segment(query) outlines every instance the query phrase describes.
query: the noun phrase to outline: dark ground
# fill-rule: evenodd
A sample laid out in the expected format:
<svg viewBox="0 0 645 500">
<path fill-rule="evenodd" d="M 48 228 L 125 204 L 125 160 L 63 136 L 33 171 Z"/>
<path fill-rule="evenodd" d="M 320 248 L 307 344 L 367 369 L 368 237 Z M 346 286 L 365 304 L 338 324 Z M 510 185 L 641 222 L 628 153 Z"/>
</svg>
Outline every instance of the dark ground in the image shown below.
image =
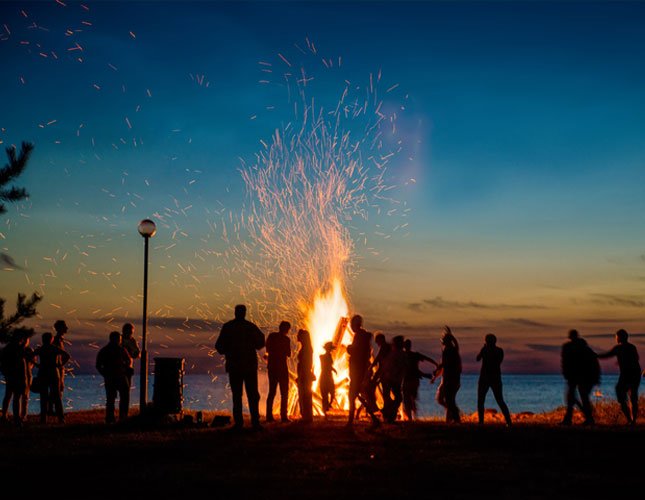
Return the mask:
<svg viewBox="0 0 645 500">
<path fill-rule="evenodd" d="M 174 423 L 143 425 L 134 418 L 130 423 L 105 426 L 101 411 L 69 414 L 65 425 L 28 423 L 20 429 L 6 423 L 0 427 L 1 459 L 0 467 L 5 485 L 14 484 L 26 487 L 25 498 L 36 498 L 49 491 L 53 498 L 182 498 L 199 494 L 214 498 L 406 498 L 413 495 L 423 498 L 495 497 L 500 498 L 613 498 L 620 494 L 641 499 L 645 491 L 643 467 L 645 426 L 634 427 L 599 425 L 591 429 L 576 425 L 568 428 L 542 423 L 517 423 L 512 429 L 494 423 L 479 427 L 470 423 L 450 425 L 434 421 L 390 424 L 371 431 L 367 422 L 358 422 L 352 431 L 344 428 L 345 419 L 317 420 L 312 425 L 275 423 L 265 427 L 265 431 L 233 433 L 227 429 Z"/>
</svg>

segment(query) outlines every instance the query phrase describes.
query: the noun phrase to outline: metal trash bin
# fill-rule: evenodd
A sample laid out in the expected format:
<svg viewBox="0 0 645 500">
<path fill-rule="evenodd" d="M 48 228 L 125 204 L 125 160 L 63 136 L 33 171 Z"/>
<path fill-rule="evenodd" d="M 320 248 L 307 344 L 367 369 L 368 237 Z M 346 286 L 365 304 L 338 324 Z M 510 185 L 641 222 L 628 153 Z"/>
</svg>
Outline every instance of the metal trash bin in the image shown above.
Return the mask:
<svg viewBox="0 0 645 500">
<path fill-rule="evenodd" d="M 153 405 L 154 409 L 161 413 L 170 414 L 182 413 L 183 397 L 184 358 L 155 358 L 155 367 L 153 397 Z"/>
</svg>

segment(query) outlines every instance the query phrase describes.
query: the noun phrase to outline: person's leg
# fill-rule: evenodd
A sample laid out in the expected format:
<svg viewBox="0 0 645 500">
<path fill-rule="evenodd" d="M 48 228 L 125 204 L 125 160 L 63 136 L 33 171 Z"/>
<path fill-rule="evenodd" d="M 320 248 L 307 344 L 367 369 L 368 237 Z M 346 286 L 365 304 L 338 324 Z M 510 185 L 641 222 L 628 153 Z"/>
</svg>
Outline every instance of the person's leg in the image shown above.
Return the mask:
<svg viewBox="0 0 645 500">
<path fill-rule="evenodd" d="M 562 423 L 569 426 L 572 422 L 573 410 L 576 400 L 576 385 L 572 382 L 567 381 L 567 386 L 565 394 L 566 410 Z"/>
<path fill-rule="evenodd" d="M 503 395 L 502 386 L 501 382 L 492 385 L 491 388 L 496 401 L 504 417 L 505 421 L 507 425 L 511 425 L 512 422 L 510 412 L 507 405 L 504 400 Z"/>
<path fill-rule="evenodd" d="M 627 404 L 627 399 L 628 385 L 624 379 L 620 376 L 618 382 L 615 388 L 616 392 L 616 397 L 622 411 L 626 418 L 628 423 L 631 423 L 632 420 L 631 415 L 631 411 Z"/>
<path fill-rule="evenodd" d="M 450 417 L 450 421 L 456 423 L 460 423 L 460 411 L 457 405 L 456 400 L 457 393 L 459 389 L 459 385 L 456 383 L 451 383 L 446 389 L 446 401 L 448 408 L 448 413 Z"/>
<path fill-rule="evenodd" d="M 50 398 L 49 391 L 50 393 L 50 383 L 45 379 L 41 380 L 40 403 L 40 421 L 43 425 L 46 423 L 49 410 Z"/>
<path fill-rule="evenodd" d="M 22 390 L 15 390 L 14 388 L 12 398 L 13 396 L 13 403 L 12 407 L 13 411 L 13 417 L 14 423 L 19 424 L 21 421 L 20 415 L 21 413 L 21 406 Z"/>
<path fill-rule="evenodd" d="M 243 427 L 243 412 L 242 407 L 243 385 L 244 381 L 242 375 L 236 372 L 229 372 L 229 383 L 232 391 L 233 413 L 234 425 L 239 428 Z"/>
<path fill-rule="evenodd" d="M 9 389 L 12 387 L 12 383 L 8 380 L 6 380 L 5 389 L 5 394 L 3 398 L 2 407 L 2 419 L 7 420 L 7 416 L 12 395 L 12 391 Z"/>
<path fill-rule="evenodd" d="M 477 400 L 478 424 L 484 424 L 485 406 L 485 401 L 486 395 L 489 389 L 489 384 L 485 381 L 480 378 L 478 385 Z"/>
<path fill-rule="evenodd" d="M 582 410 L 585 417 L 584 424 L 594 424 L 593 409 L 592 404 L 590 398 L 592 387 L 590 384 L 579 384 L 579 390 L 581 398 Z"/>
<path fill-rule="evenodd" d="M 244 380 L 244 384 L 247 396 L 252 425 L 255 428 L 260 427 L 259 406 L 260 396 L 258 388 L 258 375 L 257 370 L 252 370 L 245 374 Z"/>
<path fill-rule="evenodd" d="M 639 404 L 638 406 L 639 397 L 640 375 L 635 378 L 631 388 L 631 398 L 632 420 L 632 424 L 636 424 L 639 412 Z"/>
<path fill-rule="evenodd" d="M 120 386 L 119 395 L 119 421 L 124 421 L 128 418 L 129 408 L 130 388 L 127 379 L 124 378 L 121 382 Z"/>
<path fill-rule="evenodd" d="M 113 381 L 105 378 L 106 403 L 105 418 L 106 423 L 110 424 L 115 422 L 115 401 L 117 393 L 117 388 Z"/>
<path fill-rule="evenodd" d="M 392 400 L 390 413 L 389 418 L 390 424 L 396 421 L 401 404 L 402 398 L 401 385 L 398 383 L 394 383 L 391 388 L 391 393 L 393 397 Z"/>
<path fill-rule="evenodd" d="M 285 422 L 289 421 L 288 414 L 289 381 L 289 377 L 288 373 L 287 373 L 280 376 L 279 382 L 280 396 L 280 411 L 281 421 Z"/>
<path fill-rule="evenodd" d="M 268 376 L 269 387 L 266 401 L 266 405 L 265 418 L 268 423 L 274 420 L 273 415 L 273 410 L 274 400 L 278 384 L 278 377 L 273 373 L 269 371 Z"/>
</svg>

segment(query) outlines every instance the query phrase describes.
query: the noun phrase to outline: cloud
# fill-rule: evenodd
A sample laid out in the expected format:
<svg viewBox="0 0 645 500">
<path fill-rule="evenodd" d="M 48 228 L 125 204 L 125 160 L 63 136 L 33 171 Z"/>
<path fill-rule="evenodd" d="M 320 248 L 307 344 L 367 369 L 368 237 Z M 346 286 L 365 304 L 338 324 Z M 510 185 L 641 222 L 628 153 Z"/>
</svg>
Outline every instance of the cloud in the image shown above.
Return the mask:
<svg viewBox="0 0 645 500">
<path fill-rule="evenodd" d="M 593 297 L 592 302 L 596 304 L 616 306 L 641 308 L 645 306 L 645 300 L 642 296 L 626 295 L 616 295 L 595 293 L 590 295 Z"/>
<path fill-rule="evenodd" d="M 10 255 L 3 253 L 0 252 L 0 263 L 1 263 L 8 268 L 14 269 L 17 270 L 23 270 L 25 269 L 18 265 Z"/>
<path fill-rule="evenodd" d="M 427 308 L 448 309 L 446 308 L 467 309 L 496 310 L 525 310 L 548 309 L 544 306 L 535 304 L 506 304 L 502 303 L 498 304 L 483 303 L 472 301 L 460 301 L 446 300 L 439 296 L 432 299 L 425 299 L 421 302 L 412 303 L 408 304 L 408 308 L 416 312 L 421 312 Z"/>
<path fill-rule="evenodd" d="M 539 344 L 527 344 L 526 347 L 532 350 L 541 352 L 554 353 L 559 353 L 561 349 L 561 346 L 557 345 Z"/>
<path fill-rule="evenodd" d="M 644 262 L 645 262 L 645 253 L 644 253 L 640 255 L 640 260 Z"/>
<path fill-rule="evenodd" d="M 554 326 L 548 324 L 539 322 L 532 320 L 524 318 L 509 318 L 502 321 L 509 323 L 511 323 L 515 325 L 527 327 L 544 328 Z"/>
</svg>

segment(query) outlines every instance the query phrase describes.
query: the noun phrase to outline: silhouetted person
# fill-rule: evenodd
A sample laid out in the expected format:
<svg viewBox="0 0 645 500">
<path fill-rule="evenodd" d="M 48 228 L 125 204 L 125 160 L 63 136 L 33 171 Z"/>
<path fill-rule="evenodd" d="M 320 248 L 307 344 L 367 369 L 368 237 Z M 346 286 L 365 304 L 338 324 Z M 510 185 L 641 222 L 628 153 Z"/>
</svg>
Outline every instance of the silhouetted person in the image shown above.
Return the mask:
<svg viewBox="0 0 645 500">
<path fill-rule="evenodd" d="M 297 381 L 299 404 L 301 420 L 308 423 L 313 421 L 313 412 L 312 385 L 316 378 L 313 371 L 313 350 L 310 335 L 308 330 L 300 329 L 297 334 L 297 339 L 300 344 L 300 348 L 298 353 L 297 374 Z"/>
<path fill-rule="evenodd" d="M 288 336 L 291 325 L 288 321 L 282 321 L 279 326 L 278 332 L 273 332 L 268 335 L 266 342 L 266 351 L 269 388 L 266 403 L 266 422 L 273 422 L 273 405 L 278 386 L 280 390 L 280 414 L 282 422 L 289 422 L 288 414 L 289 372 L 287 361 L 291 354 L 291 342 Z"/>
<path fill-rule="evenodd" d="M 445 325 L 441 339 L 442 347 L 442 355 L 441 360 L 435 372 L 435 376 L 441 375 L 442 379 L 438 388 L 436 398 L 437 402 L 442 406 L 446 408 L 446 422 L 451 423 L 458 423 L 461 421 L 460 416 L 460 410 L 456 403 L 456 398 L 460 385 L 460 378 L 462 370 L 462 366 L 458 343 L 448 326 Z"/>
<path fill-rule="evenodd" d="M 115 415 L 115 401 L 118 394 L 119 399 L 119 420 L 123 421 L 127 418 L 129 409 L 130 387 L 130 370 L 132 363 L 131 357 L 128 352 L 122 345 L 121 335 L 118 331 L 114 331 L 109 334 L 109 343 L 99 350 L 96 360 L 96 369 L 103 376 L 106 395 L 106 411 L 105 418 L 107 424 L 116 422 Z"/>
<path fill-rule="evenodd" d="M 320 377 L 319 386 L 321 395 L 323 412 L 326 414 L 332 407 L 335 400 L 335 388 L 334 373 L 337 373 L 333 365 L 332 351 L 336 349 L 332 342 L 326 342 L 323 347 L 326 353 L 319 355 L 320 363 Z"/>
<path fill-rule="evenodd" d="M 380 378 L 383 390 L 383 405 L 382 414 L 385 420 L 389 423 L 395 422 L 402 399 L 402 387 L 404 376 L 406 371 L 407 357 L 404 351 L 404 340 L 403 336 L 398 335 L 392 338 L 391 348 L 383 361 L 383 370 Z"/>
<path fill-rule="evenodd" d="M 57 320 L 54 325 L 55 334 L 53 338 L 52 344 L 62 350 L 66 351 L 64 335 L 68 332 L 68 328 L 64 320 Z M 61 400 L 63 395 L 65 387 L 65 373 L 66 375 L 65 363 L 60 363 L 60 386 Z M 50 413 L 51 415 L 54 408 L 50 407 Z"/>
<path fill-rule="evenodd" d="M 13 420 L 16 425 L 21 425 L 26 417 L 31 379 L 31 370 L 33 363 L 33 352 L 29 346 L 29 335 L 15 334 L 9 342 L 2 352 L 2 366 L 5 377 L 5 394 L 2 407 L 3 414 L 2 419 L 7 421 L 7 415 L 10 402 L 13 400 Z"/>
<path fill-rule="evenodd" d="M 352 342 L 347 348 L 349 356 L 349 375 L 350 379 L 349 392 L 349 410 L 348 425 L 351 426 L 354 420 L 356 411 L 356 398 L 360 397 L 370 377 L 369 371 L 370 363 L 372 334 L 362 328 L 363 320 L 360 315 L 354 315 L 350 321 L 350 327 L 354 335 Z M 366 407 L 367 411 L 369 412 L 373 422 L 379 422 L 375 416 L 372 408 Z"/>
<path fill-rule="evenodd" d="M 406 370 L 404 375 L 402 388 L 403 398 L 403 409 L 407 420 L 412 420 L 416 418 L 418 393 L 421 377 L 432 378 L 431 374 L 422 372 L 419 366 L 421 362 L 429 362 L 438 367 L 438 363 L 433 359 L 421 353 L 412 350 L 412 344 L 410 339 L 405 339 L 403 347 L 407 359 L 406 364 Z"/>
<path fill-rule="evenodd" d="M 40 416 L 41 423 L 46 423 L 50 405 L 55 415 L 60 423 L 64 423 L 60 377 L 66 363 L 69 361 L 70 357 L 68 353 L 58 347 L 53 345 L 53 335 L 49 332 L 45 332 L 42 336 L 42 345 L 35 350 L 34 354 L 39 360 L 36 364 L 38 368 L 38 376 L 41 381 L 40 404 L 41 411 Z"/>
<path fill-rule="evenodd" d="M 384 334 L 382 333 L 377 333 L 374 338 L 375 343 L 379 349 L 370 366 L 370 379 L 369 384 L 366 388 L 366 397 L 371 405 L 376 409 L 376 392 L 380 385 L 380 393 L 383 394 L 384 390 L 382 384 L 382 377 L 384 370 L 384 362 L 390 352 L 392 347 L 390 343 L 388 343 Z M 373 374 L 371 370 L 375 370 Z"/>
<path fill-rule="evenodd" d="M 617 344 L 609 351 L 598 355 L 600 359 L 616 357 L 620 372 L 618 381 L 615 387 L 617 400 L 629 424 L 636 424 L 638 413 L 638 393 L 641 380 L 641 367 L 639 363 L 639 356 L 636 346 L 628 341 L 628 334 L 623 328 L 617 331 L 615 336 Z M 631 403 L 631 410 L 627 403 L 628 395 Z"/>
<path fill-rule="evenodd" d="M 229 375 L 229 382 L 232 390 L 234 428 L 241 429 L 243 425 L 242 396 L 245 388 L 253 428 L 261 429 L 259 418 L 259 405 L 260 395 L 258 389 L 258 368 L 257 351 L 265 347 L 265 337 L 261 330 L 253 323 L 245 319 L 246 313 L 246 305 L 235 305 L 235 318 L 223 325 L 215 345 L 216 350 L 225 357 L 225 368 Z"/>
<path fill-rule="evenodd" d="M 134 335 L 135 328 L 132 323 L 125 323 L 122 327 L 121 343 L 128 353 L 132 361 L 131 366 L 128 370 L 128 384 L 131 389 L 132 386 L 132 377 L 134 374 L 134 360 L 140 358 L 141 354 L 140 348 Z"/>
<path fill-rule="evenodd" d="M 561 363 L 562 373 L 567 383 L 566 402 L 566 410 L 562 425 L 571 425 L 574 407 L 577 402 L 577 392 L 580 397 L 580 406 L 584 416 L 584 425 L 590 425 L 594 424 L 593 411 L 590 396 L 593 386 L 599 382 L 600 373 L 597 357 L 585 340 L 580 337 L 577 330 L 573 329 L 568 332 L 569 341 L 563 344 L 561 351 Z"/>
<path fill-rule="evenodd" d="M 478 383 L 477 407 L 479 424 L 484 424 L 484 411 L 486 394 L 490 388 L 503 415 L 507 425 L 511 426 L 512 422 L 509 410 L 503 398 L 501 370 L 501 364 L 504 357 L 504 350 L 496 345 L 497 338 L 494 334 L 490 333 L 485 336 L 485 341 L 484 345 L 476 357 L 476 361 L 482 361 Z"/>
</svg>

